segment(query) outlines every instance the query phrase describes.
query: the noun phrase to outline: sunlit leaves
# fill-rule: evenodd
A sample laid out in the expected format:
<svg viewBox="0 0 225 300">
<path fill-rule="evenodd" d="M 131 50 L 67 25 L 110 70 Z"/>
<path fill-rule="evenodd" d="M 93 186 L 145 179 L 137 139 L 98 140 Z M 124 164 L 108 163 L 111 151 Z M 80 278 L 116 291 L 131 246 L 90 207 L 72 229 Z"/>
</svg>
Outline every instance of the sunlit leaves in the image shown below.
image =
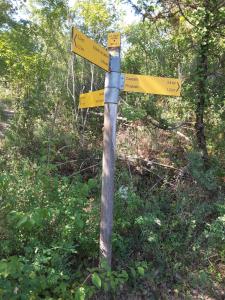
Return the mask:
<svg viewBox="0 0 225 300">
<path fill-rule="evenodd" d="M 95 274 L 92 274 L 92 282 L 97 288 L 101 288 L 101 279 L 97 273 L 93 273 Z"/>
</svg>

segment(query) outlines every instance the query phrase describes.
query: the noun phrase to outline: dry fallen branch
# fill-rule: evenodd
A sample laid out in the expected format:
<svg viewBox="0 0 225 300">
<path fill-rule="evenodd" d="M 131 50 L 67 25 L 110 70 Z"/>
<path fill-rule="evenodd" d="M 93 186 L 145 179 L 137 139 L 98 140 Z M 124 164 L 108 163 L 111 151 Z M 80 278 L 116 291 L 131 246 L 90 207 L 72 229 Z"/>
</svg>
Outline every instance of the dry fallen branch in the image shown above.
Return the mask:
<svg viewBox="0 0 225 300">
<path fill-rule="evenodd" d="M 144 159 L 137 156 L 128 156 L 120 154 L 117 158 L 120 160 L 124 160 L 127 161 L 127 160 L 132 163 L 136 162 L 140 162 L 140 161 L 145 163 L 147 166 L 154 165 L 158 165 L 163 167 L 166 168 L 177 170 L 179 170 L 179 169 L 171 165 L 162 164 L 155 161 L 151 160 Z"/>
<path fill-rule="evenodd" d="M 99 165 L 100 163 L 100 162 L 93 165 L 87 167 L 79 170 L 80 171 L 77 171 L 68 176 L 69 177 L 75 176 L 80 174 L 82 172 L 95 167 Z"/>
</svg>

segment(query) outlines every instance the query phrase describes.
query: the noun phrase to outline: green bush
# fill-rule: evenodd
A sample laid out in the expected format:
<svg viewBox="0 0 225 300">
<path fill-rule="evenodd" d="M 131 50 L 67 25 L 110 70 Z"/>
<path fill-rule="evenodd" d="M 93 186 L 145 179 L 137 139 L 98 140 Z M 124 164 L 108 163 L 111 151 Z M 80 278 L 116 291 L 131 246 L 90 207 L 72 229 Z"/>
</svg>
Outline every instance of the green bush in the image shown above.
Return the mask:
<svg viewBox="0 0 225 300">
<path fill-rule="evenodd" d="M 0 254 L 0 294 L 3 299 L 88 299 L 92 297 L 99 297 L 105 293 L 119 297 L 123 289 L 139 289 L 145 281 L 153 286 L 157 286 L 164 282 L 172 288 L 175 284 L 180 286 L 191 265 L 197 265 L 200 271 L 187 279 L 192 284 L 193 278 L 197 278 L 206 285 L 210 274 L 208 270 L 208 259 L 214 252 L 220 260 L 224 260 L 224 206 L 222 193 L 213 201 L 203 201 L 212 191 L 202 190 L 198 183 L 179 185 L 174 190 L 165 182 L 154 191 L 148 190 L 148 186 L 140 188 L 145 196 L 145 200 L 140 196 L 134 184 L 130 182 L 128 177 L 121 173 L 117 174 L 118 178 L 114 211 L 113 252 L 113 270 L 94 268 L 98 262 L 99 247 L 98 243 L 99 239 L 99 183 L 94 178 L 84 182 L 79 176 L 75 178 L 59 176 L 55 166 L 35 163 L 21 157 L 16 159 L 11 156 L 7 162 L 2 159 L 1 165 L 4 170 L 0 176 L 1 205 L 0 238 L 1 243 Z M 196 190 L 203 193 L 200 198 Z"/>
<path fill-rule="evenodd" d="M 192 152 L 188 154 L 189 165 L 189 169 L 191 174 L 196 181 L 204 188 L 210 191 L 216 191 L 218 187 L 218 184 L 217 175 L 219 171 L 218 162 L 214 161 L 212 162 L 210 168 L 206 169 L 205 171 L 203 159 L 201 157 L 200 153 L 196 152 Z"/>
<path fill-rule="evenodd" d="M 49 297 L 63 296 L 63 291 L 75 276 L 71 276 L 72 270 L 79 270 L 80 266 L 91 257 L 93 259 L 98 257 L 99 205 L 96 201 L 96 197 L 93 193 L 96 189 L 97 183 L 94 179 L 84 182 L 78 177 L 72 180 L 54 174 L 54 168 L 32 163 L 27 160 L 13 161 L 5 165 L 5 171 L 0 174 L 1 204 L 1 213 L 2 218 L 0 228 L 1 247 L 0 251 L 1 261 L 1 291 L 3 299 L 38 299 L 42 294 Z"/>
</svg>

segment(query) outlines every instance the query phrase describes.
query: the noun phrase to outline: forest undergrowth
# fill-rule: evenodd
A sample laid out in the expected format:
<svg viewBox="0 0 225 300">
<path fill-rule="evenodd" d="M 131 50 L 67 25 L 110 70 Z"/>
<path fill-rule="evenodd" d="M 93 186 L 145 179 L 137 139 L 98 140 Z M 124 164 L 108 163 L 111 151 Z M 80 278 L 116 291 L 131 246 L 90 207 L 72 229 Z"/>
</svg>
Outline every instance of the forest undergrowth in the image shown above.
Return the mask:
<svg viewBox="0 0 225 300">
<path fill-rule="evenodd" d="M 91 148 L 89 138 L 81 145 L 76 142 L 72 144 L 64 144 L 68 140 L 64 131 L 62 141 L 52 145 L 51 162 L 44 153 L 46 148 L 43 137 L 37 131 L 33 137 L 36 151 L 31 157 L 30 147 L 17 143 L 17 132 L 12 121 L 1 149 L 1 174 L 0 178 L 1 206 L 0 240 L 1 238 L 0 287 L 1 299 L 148 299 L 224 299 L 224 227 L 225 223 L 224 188 L 217 160 L 212 161 L 212 167 L 203 172 L 203 163 L 197 152 L 190 152 L 177 144 L 176 135 L 153 130 L 154 144 L 157 138 L 163 141 L 158 148 L 152 147 L 151 132 L 147 133 L 134 124 L 131 131 L 126 132 L 123 125 L 118 128 L 118 158 L 116 168 L 116 178 L 113 239 L 113 265 L 111 271 L 105 266 L 98 267 L 99 247 L 100 199 L 101 181 L 101 146 Z M 137 156 L 137 146 L 146 139 L 145 152 Z M 130 141 L 127 156 L 123 156 L 126 140 Z M 133 133 L 139 137 L 139 141 L 132 138 Z M 99 137 L 98 145 L 102 145 Z"/>
<path fill-rule="evenodd" d="M 225 82 L 225 16 L 224 1 L 218 0 L 160 0 L 156 1 L 144 0 L 133 1 L 89 0 L 70 1 L 64 0 L 0 0 L 0 300 L 108 300 L 113 299 L 120 300 L 173 300 L 188 299 L 225 300 L 225 112 L 224 108 Z M 99 264 L 99 237 L 102 161 L 103 109 L 99 107 L 87 109 L 79 109 L 80 94 L 104 89 L 105 71 L 81 57 L 71 52 L 71 31 L 73 26 L 100 45 L 107 48 L 107 37 L 109 32 L 120 32 L 122 37 L 121 50 L 121 73 L 173 78 L 170 82 L 178 79 L 181 96 L 120 92 L 117 126 L 117 153 L 115 175 L 114 220 L 112 242 L 113 256 L 111 269 L 104 263 Z"/>
</svg>

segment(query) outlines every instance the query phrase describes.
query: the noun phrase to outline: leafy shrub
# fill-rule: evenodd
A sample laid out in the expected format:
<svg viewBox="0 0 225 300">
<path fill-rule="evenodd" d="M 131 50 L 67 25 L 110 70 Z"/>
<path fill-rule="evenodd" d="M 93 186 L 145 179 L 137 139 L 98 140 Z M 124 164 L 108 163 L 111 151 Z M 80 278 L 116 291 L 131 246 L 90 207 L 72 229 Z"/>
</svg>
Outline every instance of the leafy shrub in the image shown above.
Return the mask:
<svg viewBox="0 0 225 300">
<path fill-rule="evenodd" d="M 40 299 L 44 297 L 47 299 L 52 299 L 52 296 L 57 297 L 61 296 L 68 299 L 72 299 L 69 297 L 68 282 L 68 276 L 62 270 L 54 268 L 53 266 L 48 265 L 47 256 L 42 255 L 42 261 L 36 261 L 30 262 L 24 257 L 13 256 L 6 259 L 0 261 L 0 291 L 1 299 Z"/>
<path fill-rule="evenodd" d="M 70 297 L 64 297 L 64 291 L 73 277 L 69 276 L 73 269 L 79 269 L 80 262 L 84 263 L 89 257 L 96 258 L 98 254 L 98 240 L 99 220 L 98 216 L 99 206 L 93 193 L 96 189 L 97 182 L 93 179 L 83 183 L 79 177 L 71 180 L 65 177 L 59 177 L 51 166 L 39 165 L 26 160 L 16 162 L 12 161 L 5 166 L 5 171 L 1 173 L 0 180 L 1 200 L 1 213 L 3 217 L 0 226 L 1 249 L 0 254 L 3 259 L 0 264 L 1 268 L 1 291 L 3 299 L 37 299 L 43 295 L 47 298 L 63 296 L 66 300 Z"/>
<path fill-rule="evenodd" d="M 188 156 L 189 162 L 189 169 L 194 179 L 205 188 L 210 191 L 216 191 L 218 187 L 217 177 L 218 167 L 215 163 L 209 168 L 205 171 L 203 159 L 201 157 L 200 153 L 195 152 L 191 152 Z"/>
<path fill-rule="evenodd" d="M 224 206 L 222 193 L 214 202 L 203 201 L 196 191 L 199 187 L 196 182 L 194 186 L 182 185 L 173 190 L 165 183 L 153 192 L 144 186 L 146 198 L 141 198 L 133 184 L 129 182 L 129 177 L 119 174 L 115 199 L 113 245 L 113 271 L 106 268 L 92 268 L 97 265 L 98 257 L 99 221 L 98 182 L 92 178 L 84 183 L 80 177 L 72 178 L 59 176 L 54 166 L 35 163 L 23 158 L 14 160 L 11 156 L 9 162 L 1 161 L 4 169 L 0 176 L 1 205 L 0 238 L 1 244 L 0 253 L 1 257 L 0 266 L 0 291 L 2 299 L 72 299 L 82 300 L 108 293 L 120 297 L 122 290 L 127 288 L 136 289 L 146 280 L 154 286 L 159 286 L 162 282 L 166 282 L 168 286 L 182 283 L 182 279 L 191 265 L 207 266 L 207 259 L 214 251 L 221 261 L 224 257 Z M 200 268 L 201 273 L 195 275 L 205 286 L 210 275 L 204 268 Z"/>
</svg>

